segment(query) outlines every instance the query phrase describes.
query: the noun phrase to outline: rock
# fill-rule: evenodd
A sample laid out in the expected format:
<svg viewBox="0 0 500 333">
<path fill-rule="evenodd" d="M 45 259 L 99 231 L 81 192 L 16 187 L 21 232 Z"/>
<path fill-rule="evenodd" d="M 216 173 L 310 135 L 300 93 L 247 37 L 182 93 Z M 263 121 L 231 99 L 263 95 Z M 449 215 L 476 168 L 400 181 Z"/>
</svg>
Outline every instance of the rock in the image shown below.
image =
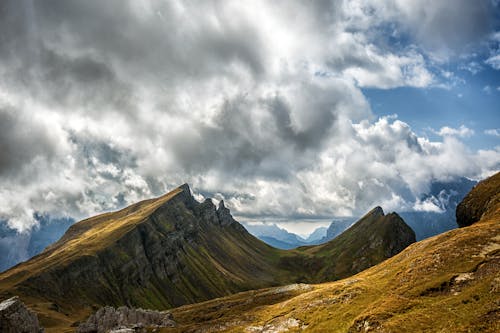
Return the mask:
<svg viewBox="0 0 500 333">
<path fill-rule="evenodd" d="M 480 182 L 471 190 L 457 207 L 456 212 L 456 220 L 459 227 L 465 227 L 477 222 L 483 218 L 483 216 L 488 214 L 491 208 L 495 206 L 500 200 L 500 171 L 494 175 Z"/>
<path fill-rule="evenodd" d="M 19 298 L 20 297 L 15 296 L 0 303 L 0 332 L 5 333 L 40 333 L 45 331 L 40 327 L 37 315 L 29 310 Z"/>
<path fill-rule="evenodd" d="M 225 207 L 224 202 L 225 201 L 221 200 L 218 207 L 217 212 L 218 218 L 219 216 L 219 221 L 222 226 L 230 225 L 236 222 L 233 218 L 231 214 L 229 209 Z"/>
<path fill-rule="evenodd" d="M 174 327 L 175 323 L 170 312 L 163 312 L 151 310 L 137 309 L 125 307 L 114 308 L 114 307 L 107 306 L 100 309 L 94 314 L 89 317 L 86 322 L 82 323 L 77 329 L 77 333 L 105 333 L 109 332 L 120 333 L 124 333 L 135 332 L 139 329 L 147 327 Z"/>
</svg>

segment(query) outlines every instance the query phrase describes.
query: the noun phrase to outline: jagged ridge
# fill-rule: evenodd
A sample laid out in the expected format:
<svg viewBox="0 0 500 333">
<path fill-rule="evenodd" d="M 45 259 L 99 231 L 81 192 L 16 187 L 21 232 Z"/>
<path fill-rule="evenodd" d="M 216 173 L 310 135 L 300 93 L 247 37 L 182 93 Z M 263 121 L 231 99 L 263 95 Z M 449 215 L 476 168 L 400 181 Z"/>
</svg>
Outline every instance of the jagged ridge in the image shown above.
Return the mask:
<svg viewBox="0 0 500 333">
<path fill-rule="evenodd" d="M 470 207 L 481 207 L 485 201 L 490 203 L 481 213 L 482 218 L 470 227 L 452 230 L 440 235 L 413 244 L 395 256 L 350 278 L 334 282 L 311 286 L 268 289 L 243 293 L 199 304 L 190 305 L 171 310 L 178 326 L 174 329 L 164 329 L 162 333 L 209 331 L 214 328 L 223 328 L 223 332 L 271 332 L 282 331 L 297 332 L 301 331 L 342 333 L 371 332 L 457 332 L 461 333 L 472 332 L 496 333 L 500 331 L 500 310 L 498 306 L 500 295 L 500 202 L 498 182 L 499 173 L 473 190 L 467 200 Z"/>
</svg>

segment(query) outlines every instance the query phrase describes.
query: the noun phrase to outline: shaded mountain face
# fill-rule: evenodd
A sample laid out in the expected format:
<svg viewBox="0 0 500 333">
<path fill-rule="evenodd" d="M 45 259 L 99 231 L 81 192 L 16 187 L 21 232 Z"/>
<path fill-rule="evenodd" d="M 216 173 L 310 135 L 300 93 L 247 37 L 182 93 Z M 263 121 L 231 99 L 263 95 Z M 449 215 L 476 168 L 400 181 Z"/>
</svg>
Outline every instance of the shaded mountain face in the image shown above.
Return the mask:
<svg viewBox="0 0 500 333">
<path fill-rule="evenodd" d="M 466 227 L 478 221 L 487 216 L 500 201 L 500 172 L 487 179 L 482 181 L 475 186 L 473 190 L 469 192 L 462 202 L 457 206 L 456 213 L 457 224 L 461 227 Z"/>
<path fill-rule="evenodd" d="M 470 222 L 474 216 L 481 216 L 480 220 L 466 228 L 455 229 L 411 245 L 399 254 L 352 277 L 334 282 L 315 285 L 295 285 L 249 292 L 171 310 L 177 324 L 177 328 L 161 330 L 162 333 L 185 332 L 202 332 L 214 327 L 228 327 L 233 332 L 251 332 L 282 331 L 301 331 L 342 333 L 371 332 L 473 332 L 496 333 L 500 331 L 500 310 L 498 304 L 500 297 L 500 220 L 499 173 L 493 177 L 477 185 L 460 205 L 464 211 L 456 217 L 460 225 Z"/>
<path fill-rule="evenodd" d="M 287 251 L 276 249 L 260 241 L 246 231 L 244 227 L 234 220 L 222 201 L 217 208 L 210 199 L 200 203 L 193 198 L 187 185 L 184 185 L 159 198 L 143 201 L 116 212 L 104 214 L 73 224 L 60 240 L 32 259 L 0 274 L 0 299 L 17 294 L 39 314 L 44 325 L 55 330 L 81 320 L 95 308 L 105 305 L 164 309 L 214 298 L 246 290 L 304 281 L 323 282 L 354 274 L 364 268 L 377 263 L 393 255 L 414 241 L 414 234 L 395 213 L 384 215 L 380 208 L 375 209 L 335 240 L 320 246 L 309 246 Z"/>
</svg>

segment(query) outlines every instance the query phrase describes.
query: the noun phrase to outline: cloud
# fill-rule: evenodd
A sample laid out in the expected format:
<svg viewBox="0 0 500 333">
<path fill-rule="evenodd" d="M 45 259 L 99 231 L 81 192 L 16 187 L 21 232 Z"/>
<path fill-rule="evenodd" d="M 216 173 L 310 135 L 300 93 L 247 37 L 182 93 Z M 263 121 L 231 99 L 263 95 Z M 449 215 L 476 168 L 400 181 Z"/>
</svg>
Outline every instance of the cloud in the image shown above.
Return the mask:
<svg viewBox="0 0 500 333">
<path fill-rule="evenodd" d="M 500 137 L 500 130 L 498 129 L 488 129 L 484 131 L 484 134 L 493 136 Z"/>
<path fill-rule="evenodd" d="M 442 127 L 439 131 L 435 132 L 437 134 L 444 137 L 447 136 L 456 136 L 465 138 L 474 135 L 474 130 L 473 130 L 469 128 L 464 125 L 462 125 L 458 128 L 453 128 L 446 126 Z"/>
<path fill-rule="evenodd" d="M 491 1 L 483 0 L 473 2 L 466 0 L 446 0 L 437 2 L 430 0 L 390 0 L 384 1 L 386 9 L 384 15 L 392 15 L 404 31 L 408 31 L 420 44 L 424 48 L 437 60 L 445 59 L 454 54 L 469 53 L 471 45 L 488 36 L 492 29 L 494 6 Z"/>
<path fill-rule="evenodd" d="M 465 0 L 455 9 L 451 2 L 353 1 L 326 1 L 307 4 L 300 1 L 238 3 L 230 1 L 157 1 L 153 3 L 128 1 L 54 1 L 42 4 L 33 0 L 7 1 L 0 5 L 0 181 L 0 217 L 17 230 L 27 230 L 37 223 L 33 216 L 36 212 L 80 218 L 166 192 L 181 183 L 189 182 L 200 196 L 224 198 L 236 215 L 245 218 L 327 219 L 334 215 L 359 214 L 381 202 L 388 207 L 413 207 L 416 199 L 432 179 L 466 175 L 472 177 L 483 175 L 498 167 L 498 151 L 471 152 L 456 138 L 472 133 L 468 128 L 449 129 L 440 142 L 431 142 L 415 134 L 408 124 L 396 119 L 374 117 L 361 88 L 437 87 L 442 77 L 430 57 L 444 49 L 456 52 L 483 35 L 489 17 L 482 4 L 474 8 Z"/>
<path fill-rule="evenodd" d="M 489 65 L 496 70 L 500 70 L 500 54 L 499 54 L 492 56 L 485 60 L 485 63 Z"/>
</svg>

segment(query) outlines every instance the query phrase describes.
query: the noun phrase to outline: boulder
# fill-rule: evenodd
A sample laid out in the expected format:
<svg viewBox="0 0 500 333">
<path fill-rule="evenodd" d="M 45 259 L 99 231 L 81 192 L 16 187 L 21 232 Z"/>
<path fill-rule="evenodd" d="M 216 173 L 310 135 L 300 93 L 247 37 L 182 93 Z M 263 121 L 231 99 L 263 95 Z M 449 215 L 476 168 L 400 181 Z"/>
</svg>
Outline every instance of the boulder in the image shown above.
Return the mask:
<svg viewBox="0 0 500 333">
<path fill-rule="evenodd" d="M 5 333 L 40 333 L 44 331 L 43 328 L 40 328 L 39 322 L 36 314 L 30 311 L 18 297 L 15 296 L 0 303 L 0 332 Z"/>
<path fill-rule="evenodd" d="M 89 317 L 86 322 L 80 324 L 77 330 L 77 333 L 96 333 L 119 332 L 134 332 L 142 328 L 151 327 L 171 327 L 175 326 L 175 322 L 172 320 L 172 316 L 170 312 L 163 312 L 151 310 L 137 309 L 125 307 L 125 306 L 117 308 L 107 306 L 100 309 L 94 314 Z"/>
</svg>

